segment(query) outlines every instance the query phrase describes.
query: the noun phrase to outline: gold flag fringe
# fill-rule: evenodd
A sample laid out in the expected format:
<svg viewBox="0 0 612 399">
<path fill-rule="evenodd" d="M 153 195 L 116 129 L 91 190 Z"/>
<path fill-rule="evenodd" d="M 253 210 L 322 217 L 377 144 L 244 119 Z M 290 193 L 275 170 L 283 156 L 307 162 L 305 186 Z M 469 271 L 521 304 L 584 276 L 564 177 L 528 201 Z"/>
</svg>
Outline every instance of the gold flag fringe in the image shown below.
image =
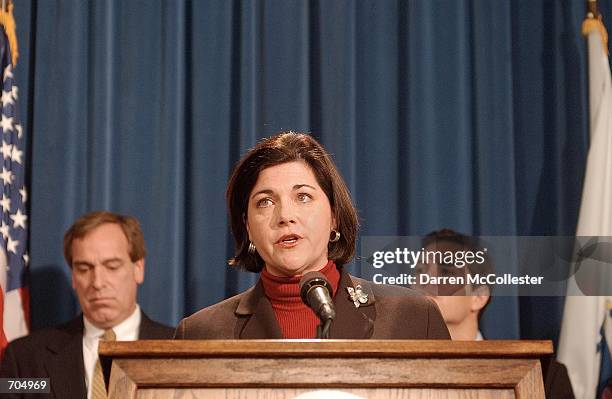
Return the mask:
<svg viewBox="0 0 612 399">
<path fill-rule="evenodd" d="M 595 30 L 599 30 L 602 40 L 602 44 L 605 52 L 607 56 L 609 55 L 608 44 L 608 34 L 602 19 L 601 14 L 595 17 L 591 12 L 583 21 L 582 28 L 582 35 L 586 36 Z"/>
<path fill-rule="evenodd" d="M 10 1 L 6 9 L 0 7 L 0 25 L 3 27 L 8 38 L 12 56 L 12 65 L 14 66 L 17 64 L 18 54 L 19 56 L 16 32 L 16 25 L 13 13 L 14 4 Z"/>
</svg>

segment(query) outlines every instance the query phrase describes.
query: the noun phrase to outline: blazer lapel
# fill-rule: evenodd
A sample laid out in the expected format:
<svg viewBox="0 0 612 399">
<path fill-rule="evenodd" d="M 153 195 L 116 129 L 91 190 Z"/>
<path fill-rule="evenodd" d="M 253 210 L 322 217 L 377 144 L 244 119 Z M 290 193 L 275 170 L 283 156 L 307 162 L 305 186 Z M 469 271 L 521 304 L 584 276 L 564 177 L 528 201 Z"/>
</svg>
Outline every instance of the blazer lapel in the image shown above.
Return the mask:
<svg viewBox="0 0 612 399">
<path fill-rule="evenodd" d="M 260 279 L 256 285 L 245 293 L 238 306 L 235 312 L 238 319 L 235 332 L 235 338 L 240 339 L 282 339 L 282 333 L 271 304 L 265 295 L 261 281 Z"/>
<path fill-rule="evenodd" d="M 336 310 L 336 318 L 332 324 L 330 331 L 330 338 L 335 339 L 366 339 L 371 337 L 373 333 L 374 322 L 376 318 L 375 301 L 375 297 L 367 285 L 361 285 L 361 288 L 367 296 L 367 302 L 356 307 L 348 292 L 347 287 L 355 289 L 355 284 L 346 270 L 343 268 L 340 269 L 341 274 L 339 286 L 334 299 Z"/>
<path fill-rule="evenodd" d="M 375 297 L 367 285 L 360 286 L 368 296 L 368 301 L 357 308 L 352 301 L 346 288 L 349 287 L 354 288 L 354 284 L 349 274 L 342 267 L 339 287 L 334 300 L 337 315 L 331 327 L 330 338 L 337 339 L 366 339 L 372 336 L 374 324 L 376 317 L 375 304 Z M 234 338 L 241 339 L 282 339 L 282 333 L 271 304 L 264 293 L 262 284 L 260 280 L 256 285 L 244 294 L 235 312 L 238 319 Z"/>
<path fill-rule="evenodd" d="M 82 315 L 76 319 L 72 321 L 63 329 L 65 333 L 64 337 L 47 345 L 47 358 L 45 361 L 45 366 L 51 382 L 51 389 L 56 398 L 77 399 L 81 399 L 87 396 L 85 384 L 85 375 L 83 361 L 82 341 L 83 335 L 83 326 Z"/>
</svg>

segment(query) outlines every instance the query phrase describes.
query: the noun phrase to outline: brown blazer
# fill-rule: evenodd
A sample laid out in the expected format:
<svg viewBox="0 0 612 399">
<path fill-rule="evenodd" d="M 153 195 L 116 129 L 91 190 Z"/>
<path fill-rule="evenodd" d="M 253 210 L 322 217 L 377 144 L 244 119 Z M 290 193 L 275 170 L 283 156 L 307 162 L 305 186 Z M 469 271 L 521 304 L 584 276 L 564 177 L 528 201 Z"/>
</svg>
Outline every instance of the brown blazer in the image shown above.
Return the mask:
<svg viewBox="0 0 612 399">
<path fill-rule="evenodd" d="M 334 299 L 337 314 L 330 331 L 330 338 L 337 339 L 451 339 L 436 303 L 410 289 L 394 286 L 378 285 L 371 282 L 350 276 L 344 269 L 340 268 L 341 274 L 339 288 Z M 260 280 L 255 286 L 238 295 L 201 310 L 181 321 L 175 333 L 175 339 L 279 339 L 283 337 L 270 302 L 266 297 Z M 357 307 L 350 298 L 346 288 L 361 285 L 362 291 L 368 295 L 368 302 Z"/>
</svg>

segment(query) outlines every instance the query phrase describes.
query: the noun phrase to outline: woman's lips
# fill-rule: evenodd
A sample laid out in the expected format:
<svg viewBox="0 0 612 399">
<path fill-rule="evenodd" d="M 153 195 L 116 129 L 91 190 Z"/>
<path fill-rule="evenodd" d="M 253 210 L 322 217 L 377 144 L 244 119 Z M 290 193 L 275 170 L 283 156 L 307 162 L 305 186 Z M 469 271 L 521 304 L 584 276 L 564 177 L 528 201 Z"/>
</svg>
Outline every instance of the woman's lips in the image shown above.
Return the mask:
<svg viewBox="0 0 612 399">
<path fill-rule="evenodd" d="M 290 248 L 294 247 L 298 245 L 302 237 L 298 235 L 294 234 L 288 234 L 290 235 L 285 235 L 280 238 L 275 244 L 277 246 L 281 248 Z"/>
</svg>

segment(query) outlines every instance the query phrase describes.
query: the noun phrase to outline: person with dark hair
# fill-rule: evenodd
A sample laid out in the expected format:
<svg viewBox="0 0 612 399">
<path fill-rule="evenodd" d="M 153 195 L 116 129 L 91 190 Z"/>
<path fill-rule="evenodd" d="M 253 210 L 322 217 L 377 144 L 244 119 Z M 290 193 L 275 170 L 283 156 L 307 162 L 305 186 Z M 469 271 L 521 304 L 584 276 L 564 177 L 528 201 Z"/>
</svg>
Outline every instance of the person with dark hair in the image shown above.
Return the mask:
<svg viewBox="0 0 612 399">
<path fill-rule="evenodd" d="M 237 339 L 314 338 L 319 321 L 314 312 L 301 301 L 299 282 L 303 275 L 312 271 L 319 271 L 330 283 L 336 315 L 329 331 L 329 338 L 364 339 L 368 338 L 389 339 L 449 339 L 448 331 L 434 302 L 408 289 L 393 287 L 387 289 L 349 275 L 342 266 L 353 258 L 358 227 L 358 218 L 348 190 L 330 155 L 315 139 L 306 134 L 284 132 L 261 141 L 244 156 L 235 168 L 229 180 L 226 195 L 232 232 L 236 243 L 236 254 L 228 263 L 261 274 L 258 283 L 245 292 L 202 310 L 182 320 L 175 333 L 177 339 Z"/>
<path fill-rule="evenodd" d="M 434 284 L 423 286 L 415 286 L 416 289 L 424 292 L 431 296 L 440 309 L 453 340 L 482 340 L 482 335 L 478 327 L 479 318 L 490 301 L 492 287 L 486 284 L 479 285 L 473 284 Z M 476 239 L 448 229 L 442 229 L 428 234 L 423 240 L 422 244 L 425 251 L 445 253 L 461 251 L 465 253 L 475 253 L 481 250 Z M 481 261 L 472 261 L 458 267 L 454 264 L 419 264 L 416 269 L 417 273 L 424 273 L 438 277 L 460 277 L 462 281 L 467 281 L 466 276 L 476 274 L 487 275 L 493 272 L 491 260 L 483 250 Z"/>
<path fill-rule="evenodd" d="M 63 325 L 38 331 L 10 343 L 0 366 L 0 376 L 18 378 L 50 378 L 51 393 L 45 397 L 67 399 L 91 399 L 106 398 L 106 390 L 98 357 L 98 344 L 101 339 L 128 341 L 139 339 L 171 339 L 174 330 L 150 319 L 142 312 L 136 301 L 137 287 L 144 281 L 145 251 L 144 237 L 138 219 L 104 211 L 84 214 L 69 228 L 64 237 L 64 254 L 72 275 L 72 285 L 76 292 L 83 314 Z"/>
<path fill-rule="evenodd" d="M 481 316 L 491 299 L 492 287 L 488 285 L 461 284 L 450 286 L 414 286 L 419 290 L 431 296 L 438 305 L 450 332 L 452 340 L 475 340 L 479 341 L 485 339 L 479 329 L 479 321 Z M 453 252 L 462 251 L 475 253 L 479 251 L 484 254 L 481 262 L 470 262 L 457 268 L 455 264 L 437 264 L 419 265 L 417 272 L 440 276 L 477 274 L 486 275 L 494 272 L 492 261 L 483 249 L 476 238 L 465 235 L 449 229 L 435 230 L 425 236 L 422 243 L 424 250 L 429 251 Z M 541 361 L 546 399 L 574 399 L 573 391 L 566 367 L 552 358 L 548 358 Z"/>
</svg>

